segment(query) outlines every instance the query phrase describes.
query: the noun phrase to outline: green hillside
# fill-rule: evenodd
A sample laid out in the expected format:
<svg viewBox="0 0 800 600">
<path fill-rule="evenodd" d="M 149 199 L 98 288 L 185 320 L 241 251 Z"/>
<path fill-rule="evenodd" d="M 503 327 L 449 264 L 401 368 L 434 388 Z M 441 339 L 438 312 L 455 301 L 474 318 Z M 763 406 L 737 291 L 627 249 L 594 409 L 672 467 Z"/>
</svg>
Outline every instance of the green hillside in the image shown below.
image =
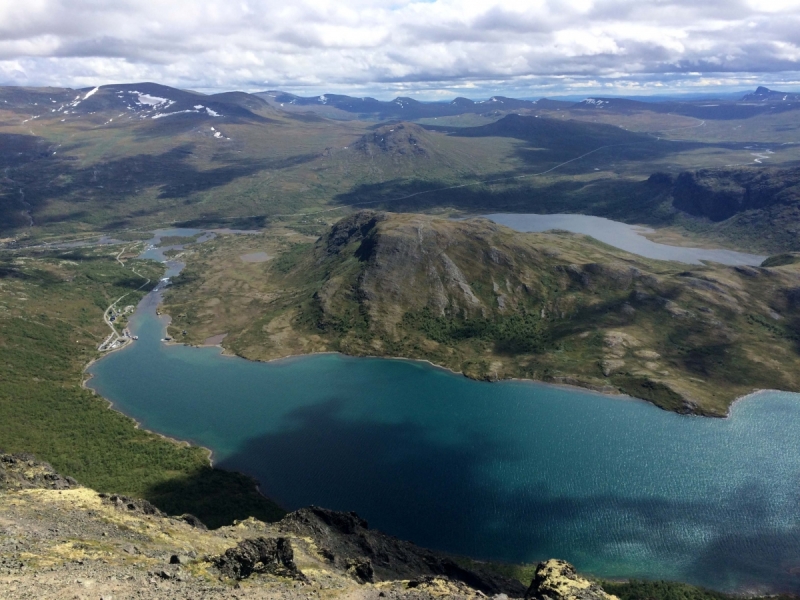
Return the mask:
<svg viewBox="0 0 800 600">
<path fill-rule="evenodd" d="M 33 453 L 81 483 L 102 492 L 120 493 L 145 498 L 170 514 L 193 513 L 210 526 L 218 526 L 251 516 L 273 521 L 284 513 L 256 491 L 254 481 L 242 475 L 211 468 L 206 450 L 141 430 L 128 417 L 109 409 L 108 402 L 83 387 L 85 365 L 98 356 L 97 346 L 109 333 L 101 315 L 111 301 L 127 293 L 126 303 L 136 304 L 148 288 L 138 289 L 146 280 L 116 262 L 117 249 L 34 252 L 0 258 L 0 449 L 6 452 Z M 136 270 L 155 282 L 162 273 L 160 264 L 137 261 Z"/>
<path fill-rule="evenodd" d="M 795 263 L 767 268 L 702 266 L 646 260 L 608 247 L 587 237 L 565 233 L 521 234 L 481 219 L 456 222 L 419 215 L 363 211 L 338 222 L 316 243 L 224 238 L 186 255 L 189 264 L 168 295 L 166 309 L 172 316 L 172 331 L 186 342 L 197 343 L 212 335 L 227 332 L 224 348 L 249 359 L 267 359 L 294 354 L 334 350 L 357 355 L 400 356 L 427 360 L 479 379 L 518 377 L 579 385 L 604 391 L 621 391 L 674 411 L 724 416 L 732 400 L 757 388 L 800 390 L 798 274 Z M 246 246 L 249 253 L 258 247 L 279 258 L 255 265 L 240 260 Z"/>
</svg>

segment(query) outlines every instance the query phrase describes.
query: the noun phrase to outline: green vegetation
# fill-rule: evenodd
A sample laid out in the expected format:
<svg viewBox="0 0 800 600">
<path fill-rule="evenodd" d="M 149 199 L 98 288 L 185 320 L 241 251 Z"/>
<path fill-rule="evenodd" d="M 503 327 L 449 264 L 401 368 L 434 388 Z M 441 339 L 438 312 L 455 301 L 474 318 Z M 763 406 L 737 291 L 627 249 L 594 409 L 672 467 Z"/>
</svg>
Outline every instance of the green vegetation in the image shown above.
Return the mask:
<svg viewBox="0 0 800 600">
<path fill-rule="evenodd" d="M 604 591 L 617 597 L 621 600 L 744 600 L 795 600 L 796 596 L 781 595 L 759 596 L 745 596 L 734 594 L 728 594 L 684 583 L 660 580 L 656 581 L 630 579 L 626 581 L 598 580 Z M 500 575 L 520 581 L 523 585 L 529 585 L 535 574 L 537 565 L 533 563 L 527 564 L 518 564 L 477 561 L 463 557 L 456 557 L 456 561 L 466 568 L 474 568 L 478 567 Z"/>
<path fill-rule="evenodd" d="M 291 245 L 288 249 L 283 252 L 272 261 L 271 268 L 280 273 L 287 273 L 293 269 L 304 254 L 311 247 L 311 243 L 297 243 Z"/>
<path fill-rule="evenodd" d="M 704 237 L 739 247 L 779 252 L 795 247 L 796 202 L 777 192 L 771 200 L 713 223 L 692 203 L 675 207 L 671 183 L 647 181 L 654 172 L 674 178 L 683 171 L 753 164 L 752 142 L 776 144 L 764 165 L 785 166 L 800 158 L 800 145 L 793 143 L 796 111 L 703 121 L 643 102 L 622 110 L 533 104 L 479 114 L 470 112 L 438 119 L 420 118 L 425 127 L 411 122 L 383 124 L 290 112 L 252 97 L 231 108 L 238 118 L 186 116 L 173 120 L 140 119 L 134 113 L 119 119 L 118 98 L 106 90 L 97 94 L 98 107 L 78 116 L 46 113 L 29 122 L 31 102 L 3 104 L 0 110 L 0 163 L 7 169 L 0 185 L 0 232 L 25 244 L 100 229 L 123 239 L 133 239 L 142 228 L 163 225 L 259 227 L 296 215 L 295 231 L 312 236 L 321 235 L 320 214 L 341 216 L 353 205 L 398 211 L 543 212 L 578 212 L 702 233 Z M 740 182 L 764 172 L 761 167 L 724 169 L 716 176 L 724 189 L 732 178 Z M 795 181 L 775 171 L 771 179 Z M 165 96 L 184 93 L 159 87 Z"/>
<path fill-rule="evenodd" d="M 221 237 L 187 253 L 188 266 L 166 296 L 166 310 L 172 317 L 172 333 L 187 331 L 186 341 L 198 344 L 211 335 L 226 333 L 224 348 L 246 358 L 261 360 L 309 352 L 338 351 L 355 355 L 400 356 L 427 360 L 478 379 L 523 378 L 578 385 L 609 392 L 617 391 L 650 401 L 667 410 L 722 416 L 733 400 L 758 388 L 800 390 L 800 314 L 796 296 L 798 265 L 763 268 L 686 265 L 642 259 L 581 236 L 565 233 L 521 234 L 483 220 L 457 222 L 423 216 L 363 212 L 339 221 L 315 244 L 290 238 L 276 230 L 257 238 Z M 245 264 L 238 256 L 258 249 L 278 257 L 269 263 Z"/>
<path fill-rule="evenodd" d="M 777 267 L 791 265 L 800 262 L 800 255 L 793 253 L 784 253 L 768 257 L 761 265 L 763 267 Z"/>
<path fill-rule="evenodd" d="M 96 347 L 109 333 L 101 315 L 111 301 L 128 292 L 124 304 L 135 304 L 147 290 L 136 290 L 145 281 L 114 260 L 117 248 L 63 252 L 5 254 L 0 261 L 0 407 L 0 448 L 8 452 L 29 452 L 51 463 L 57 470 L 98 491 L 122 493 L 147 499 L 171 514 L 190 512 L 211 526 L 218 526 L 253 515 L 265 520 L 275 520 L 284 512 L 256 492 L 253 481 L 245 476 L 210 468 L 206 450 L 166 439 L 135 427 L 134 421 L 108 408 L 107 402 L 82 386 L 84 365 L 97 356 Z M 162 270 L 156 263 L 137 261 L 136 270 L 156 282 Z"/>
<path fill-rule="evenodd" d="M 419 331 L 433 341 L 444 344 L 453 344 L 464 340 L 475 339 L 493 342 L 495 351 L 500 354 L 539 353 L 552 345 L 542 318 L 520 306 L 518 313 L 494 315 L 492 319 L 483 317 L 468 318 L 455 314 L 434 315 L 428 306 L 419 311 L 406 312 L 402 321 L 402 327 L 410 331 Z"/>
<path fill-rule="evenodd" d="M 616 596 L 621 600 L 739 600 L 743 596 L 722 593 L 678 582 L 630 580 L 626 582 L 601 581 L 601 585 L 605 591 Z M 790 600 L 794 596 L 775 595 L 763 597 L 747 597 L 751 600 Z"/>
</svg>

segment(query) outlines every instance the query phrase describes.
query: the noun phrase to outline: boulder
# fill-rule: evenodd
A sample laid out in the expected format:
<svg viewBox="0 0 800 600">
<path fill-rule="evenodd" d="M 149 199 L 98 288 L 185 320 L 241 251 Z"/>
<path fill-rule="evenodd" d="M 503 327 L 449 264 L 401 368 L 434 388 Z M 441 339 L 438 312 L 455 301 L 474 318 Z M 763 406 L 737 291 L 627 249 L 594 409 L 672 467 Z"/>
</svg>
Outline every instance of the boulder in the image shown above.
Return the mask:
<svg viewBox="0 0 800 600">
<path fill-rule="evenodd" d="M 355 559 L 348 559 L 346 566 L 346 573 L 361 583 L 374 583 L 374 572 L 371 561 L 366 558 L 357 558 Z"/>
<path fill-rule="evenodd" d="M 297 567 L 294 561 L 294 552 L 290 541 L 283 537 L 273 538 L 259 537 L 241 541 L 237 546 L 230 548 L 222 555 L 213 559 L 215 565 L 223 576 L 239 580 L 244 579 L 255 573 L 265 573 L 305 581 L 305 577 Z"/>
<path fill-rule="evenodd" d="M 551 559 L 537 564 L 535 575 L 525 595 L 525 599 L 542 600 L 618 600 L 616 596 L 607 594 L 598 584 L 578 575 L 574 567 L 565 561 L 557 559 Z"/>
</svg>

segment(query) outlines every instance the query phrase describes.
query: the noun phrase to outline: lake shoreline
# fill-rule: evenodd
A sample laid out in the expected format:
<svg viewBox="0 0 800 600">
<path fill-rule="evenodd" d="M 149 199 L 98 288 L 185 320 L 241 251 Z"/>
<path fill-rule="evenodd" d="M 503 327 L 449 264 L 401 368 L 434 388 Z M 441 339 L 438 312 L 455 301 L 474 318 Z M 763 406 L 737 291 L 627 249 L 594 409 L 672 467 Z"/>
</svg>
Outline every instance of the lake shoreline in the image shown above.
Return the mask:
<svg viewBox="0 0 800 600">
<path fill-rule="evenodd" d="M 285 355 L 267 359 L 251 359 L 231 351 L 220 344 L 199 344 L 183 343 L 173 339 L 161 342 L 167 345 L 200 348 L 220 348 L 220 356 L 240 359 L 253 363 L 267 364 L 308 357 L 328 355 L 338 355 L 343 357 L 404 361 L 415 363 L 423 363 L 435 369 L 466 378 L 470 381 L 488 383 L 498 383 L 514 381 L 560 389 L 578 391 L 608 398 L 621 398 L 646 403 L 666 412 L 683 416 L 713 419 L 728 419 L 735 404 L 752 396 L 770 392 L 787 393 L 795 393 L 790 390 L 782 390 L 774 388 L 754 389 L 738 396 L 732 400 L 724 415 L 696 412 L 680 412 L 666 409 L 649 400 L 627 394 L 612 386 L 600 386 L 586 382 L 584 386 L 580 381 L 566 375 L 563 379 L 573 381 L 550 381 L 518 377 L 492 378 L 475 378 L 467 374 L 433 362 L 428 359 L 397 356 L 386 356 L 366 354 L 350 354 L 334 350 Z M 163 312 L 160 316 L 170 318 Z"/>
<path fill-rule="evenodd" d="M 206 452 L 209 465 L 214 468 L 213 450 L 203 445 L 187 439 L 180 439 L 166 435 L 157 431 L 146 428 L 135 418 L 115 406 L 113 401 L 94 389 L 89 384 L 94 375 L 88 371 L 93 365 L 105 356 L 117 350 L 123 350 L 127 345 L 122 348 L 118 348 L 108 352 L 101 356 L 93 358 L 84 368 L 82 372 L 82 380 L 81 387 L 107 403 L 107 409 L 114 411 L 132 421 L 135 428 L 157 436 L 165 440 L 180 446 L 194 446 L 199 448 Z"/>
<path fill-rule="evenodd" d="M 377 363 L 388 360 L 410 364 L 423 363 L 416 366 L 421 369 L 420 376 L 428 369 L 448 375 L 460 375 L 459 379 L 470 379 L 476 382 L 494 383 L 498 381 L 517 381 L 533 388 L 534 386 L 544 391 L 537 392 L 533 391 L 528 392 L 520 388 L 512 394 L 518 394 L 523 406 L 535 406 L 538 402 L 527 402 L 528 399 L 533 400 L 541 394 L 545 396 L 549 395 L 546 390 L 571 390 L 596 397 L 605 397 L 609 399 L 636 400 L 637 402 L 629 404 L 653 403 L 638 398 L 601 389 L 593 389 L 577 385 L 573 382 L 555 382 L 539 381 L 526 378 L 509 378 L 501 380 L 486 379 L 476 380 L 467 376 L 463 373 L 435 363 L 427 359 L 413 358 L 398 356 L 353 355 L 340 352 L 331 351 L 310 353 L 290 354 L 265 360 L 251 360 L 225 349 L 220 343 L 212 346 L 207 345 L 194 347 L 219 347 L 218 351 L 214 351 L 206 356 L 224 356 L 241 358 L 243 363 L 252 364 L 259 363 L 288 363 L 308 359 L 312 359 L 317 355 L 337 355 L 343 359 L 354 360 L 365 358 L 378 359 Z M 280 496 L 286 492 L 280 492 L 281 487 L 275 487 L 275 482 L 271 483 L 269 479 L 263 479 L 259 472 L 258 467 L 245 468 L 245 464 L 227 463 L 228 457 L 221 454 L 215 455 L 208 445 L 199 444 L 193 441 L 192 431 L 186 431 L 187 435 L 183 436 L 178 433 L 180 430 L 170 430 L 178 434 L 170 436 L 161 433 L 156 429 L 145 428 L 141 426 L 140 422 L 115 406 L 113 402 L 91 387 L 92 373 L 88 373 L 88 377 L 84 381 L 84 386 L 107 401 L 110 409 L 115 410 L 133 421 L 136 427 L 153 433 L 164 439 L 180 445 L 189 444 L 203 448 L 207 453 L 210 466 L 214 467 L 215 459 L 231 465 L 230 471 L 246 474 L 255 482 L 253 487 L 262 497 L 269 498 L 262 490 L 262 488 L 272 490 Z M 147 321 L 140 321 L 139 328 L 143 327 L 147 322 L 146 336 L 141 339 L 149 344 L 139 350 L 138 355 L 144 351 L 143 356 L 148 356 L 158 352 L 158 348 L 163 348 L 167 346 L 193 346 L 176 340 L 164 341 L 164 331 L 170 318 L 169 313 L 156 314 L 155 298 L 149 297 L 149 304 L 139 307 L 144 310 L 138 315 Z M 576 405 L 576 409 L 582 413 L 587 411 L 600 414 L 605 413 L 610 409 L 612 413 L 620 409 L 620 405 L 613 406 L 589 401 Z M 350 373 L 349 369 L 364 370 L 363 363 L 356 368 L 352 365 L 339 365 L 329 362 L 322 362 L 319 370 L 321 374 L 331 369 L 335 371 Z M 439 541 L 431 541 L 432 538 L 427 540 L 421 539 L 420 543 L 427 547 L 443 549 L 450 552 L 455 552 L 463 556 L 478 556 L 474 552 L 453 550 L 437 545 Z M 493 562 L 518 562 L 523 559 L 508 558 L 501 553 L 489 559 Z M 484 398 L 486 394 L 495 395 L 489 388 L 473 388 L 473 394 Z M 598 567 L 587 564 L 584 568 L 584 572 L 593 573 L 599 576 L 605 575 L 606 571 L 594 571 Z M 314 373 L 318 371 L 312 362 L 311 365 L 300 369 L 300 372 Z M 396 534 L 411 539 L 418 539 L 409 533 L 401 528 Z M 97 357 L 88 363 L 84 371 L 89 371 L 92 365 L 103 357 Z M 348 510 L 362 511 L 367 509 L 355 503 Z M 310 500 L 317 504 L 327 506 L 325 497 L 318 500 Z M 753 393 L 740 396 L 735 402 L 753 396 Z M 449 386 L 453 384 L 447 382 L 448 378 L 441 378 L 442 385 Z M 387 525 L 382 526 L 378 524 L 377 526 L 389 531 L 396 531 Z M 286 502 L 293 507 L 291 497 L 287 497 Z M 291 459 L 287 457 L 284 461 L 298 460 L 302 457 Z M 179 376 L 171 369 L 167 369 L 173 373 L 172 377 Z M 625 429 L 633 432 L 637 429 L 635 425 L 633 429 Z M 747 589 L 746 583 L 741 589 L 743 591 Z M 732 416 L 730 409 L 726 417 Z M 696 422 L 707 421 L 697 418 Z M 409 390 L 415 397 L 420 392 L 414 393 Z M 149 321 L 153 317 L 157 322 Z M 412 371 L 410 377 L 416 377 Z M 272 388 L 276 391 L 284 388 Z M 346 391 L 341 392 L 347 396 Z M 369 370 L 373 367 L 365 367 Z M 289 373 L 294 370 L 290 368 Z M 154 346 L 149 345 L 155 342 Z M 746 411 L 752 414 L 753 411 Z M 333 507 L 338 508 L 334 503 Z M 132 343 L 131 347 L 136 347 Z"/>
</svg>

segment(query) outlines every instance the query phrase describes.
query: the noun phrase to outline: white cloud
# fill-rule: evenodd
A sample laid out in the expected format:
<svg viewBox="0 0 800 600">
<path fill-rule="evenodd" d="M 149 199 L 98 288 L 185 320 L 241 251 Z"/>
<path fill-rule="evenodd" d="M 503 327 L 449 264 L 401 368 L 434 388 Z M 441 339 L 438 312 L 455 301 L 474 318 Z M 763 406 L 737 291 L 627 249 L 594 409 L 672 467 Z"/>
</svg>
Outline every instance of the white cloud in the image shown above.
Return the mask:
<svg viewBox="0 0 800 600">
<path fill-rule="evenodd" d="M 524 3 L 508 0 L 441 0 L 430 2 L 404 0 L 300 1 L 289 4 L 282 0 L 114 0 L 27 0 L 23 2 L 0 2 L 0 83 L 84 87 L 107 83 L 149 80 L 195 89 L 308 89 L 308 93 L 361 90 L 381 96 L 419 91 L 432 96 L 467 86 L 478 91 L 570 87 L 693 86 L 697 78 L 691 72 L 704 73 L 707 81 L 717 81 L 796 80 L 800 65 L 800 0 L 534 0 Z"/>
</svg>

